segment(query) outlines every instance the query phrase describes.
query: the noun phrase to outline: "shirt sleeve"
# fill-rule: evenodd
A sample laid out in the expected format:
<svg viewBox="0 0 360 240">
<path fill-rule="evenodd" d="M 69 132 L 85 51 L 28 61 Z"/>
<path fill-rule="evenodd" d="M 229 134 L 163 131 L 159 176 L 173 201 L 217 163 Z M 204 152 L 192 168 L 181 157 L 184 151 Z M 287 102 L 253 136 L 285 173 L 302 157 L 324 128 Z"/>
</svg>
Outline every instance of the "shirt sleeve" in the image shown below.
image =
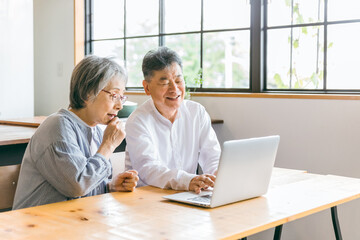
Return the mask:
<svg viewBox="0 0 360 240">
<path fill-rule="evenodd" d="M 203 107 L 201 107 L 201 117 L 202 115 L 201 121 L 200 140 L 199 159 L 199 163 L 204 173 L 214 174 L 218 167 L 221 150 L 216 134 L 211 125 L 211 120 L 209 115 Z"/>
<path fill-rule="evenodd" d="M 158 152 L 152 141 L 151 134 L 144 124 L 137 122 L 131 122 L 127 121 L 126 127 L 127 137 L 126 135 L 127 149 L 132 167 L 139 172 L 139 176 L 142 182 L 146 184 L 162 188 L 180 190 L 188 190 L 191 179 L 197 175 L 191 174 L 183 170 L 169 168 L 157 158 Z"/>
<path fill-rule="evenodd" d="M 78 145 L 71 141 L 56 141 L 48 146 L 40 158 L 36 160 L 36 166 L 38 170 L 47 181 L 58 191 L 65 196 L 71 198 L 83 196 L 87 194 L 103 183 L 108 181 L 108 178 L 111 174 L 111 163 L 105 157 L 98 153 L 88 158 L 81 151 Z"/>
</svg>

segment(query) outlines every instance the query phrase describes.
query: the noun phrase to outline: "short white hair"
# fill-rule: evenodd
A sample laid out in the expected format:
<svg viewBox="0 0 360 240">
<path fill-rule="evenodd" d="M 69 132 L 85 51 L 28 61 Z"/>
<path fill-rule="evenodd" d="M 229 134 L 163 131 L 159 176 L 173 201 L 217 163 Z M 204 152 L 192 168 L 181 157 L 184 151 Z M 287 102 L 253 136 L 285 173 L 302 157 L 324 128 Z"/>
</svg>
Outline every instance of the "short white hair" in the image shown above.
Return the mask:
<svg viewBox="0 0 360 240">
<path fill-rule="evenodd" d="M 81 61 L 77 64 L 72 73 L 70 87 L 70 103 L 69 107 L 73 109 L 80 109 L 86 107 L 85 101 L 92 98 L 95 98 L 103 88 L 107 86 L 111 79 L 116 76 L 118 77 L 126 83 L 127 81 L 127 75 L 125 70 L 118 64 L 110 58 L 105 58 L 91 55 L 86 57 Z"/>
</svg>

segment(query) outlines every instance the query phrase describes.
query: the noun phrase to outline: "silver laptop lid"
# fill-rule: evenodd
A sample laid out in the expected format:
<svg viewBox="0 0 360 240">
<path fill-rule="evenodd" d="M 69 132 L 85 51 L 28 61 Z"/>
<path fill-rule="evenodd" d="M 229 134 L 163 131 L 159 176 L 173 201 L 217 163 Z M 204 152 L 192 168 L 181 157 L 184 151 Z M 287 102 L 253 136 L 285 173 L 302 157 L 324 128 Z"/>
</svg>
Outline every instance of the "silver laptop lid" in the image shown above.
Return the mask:
<svg viewBox="0 0 360 240">
<path fill-rule="evenodd" d="M 280 140 L 280 136 L 270 136 L 265 137 L 228 141 L 224 142 L 216 180 L 211 201 L 210 207 L 214 207 L 230 203 L 263 195 L 267 192 L 268 187 L 277 152 L 278 146 Z"/>
</svg>

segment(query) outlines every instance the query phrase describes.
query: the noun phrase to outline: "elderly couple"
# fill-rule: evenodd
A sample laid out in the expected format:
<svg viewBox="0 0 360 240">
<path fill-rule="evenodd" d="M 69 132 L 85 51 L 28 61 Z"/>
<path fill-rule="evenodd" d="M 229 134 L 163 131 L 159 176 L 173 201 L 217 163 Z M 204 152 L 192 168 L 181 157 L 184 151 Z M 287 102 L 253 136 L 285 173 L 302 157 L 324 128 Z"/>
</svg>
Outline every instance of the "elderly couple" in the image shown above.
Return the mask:
<svg viewBox="0 0 360 240">
<path fill-rule="evenodd" d="M 115 176 L 112 175 L 112 167 L 109 159 L 114 150 L 125 139 L 125 126 L 116 116 L 126 100 L 124 94 L 127 76 L 123 69 L 110 59 L 93 56 L 85 57 L 73 70 L 70 87 L 70 104 L 68 109 L 62 109 L 48 117 L 41 125 L 31 139 L 24 155 L 14 201 L 14 209 L 29 207 L 115 191 L 134 191 L 136 186 L 150 185 L 162 188 L 169 188 L 179 190 L 189 190 L 198 193 L 202 190 L 214 185 L 220 153 L 220 146 L 208 115 L 204 108 L 196 102 L 184 100 L 185 86 L 182 70 L 182 62 L 177 53 L 165 47 L 147 52 L 143 60 L 142 69 L 144 76 L 143 85 L 145 92 L 152 97 L 134 111 L 126 122 L 126 139 L 127 143 L 126 158 L 126 171 Z M 205 174 L 195 175 L 199 163 Z M 96 124 L 107 124 L 104 133 Z"/>
</svg>

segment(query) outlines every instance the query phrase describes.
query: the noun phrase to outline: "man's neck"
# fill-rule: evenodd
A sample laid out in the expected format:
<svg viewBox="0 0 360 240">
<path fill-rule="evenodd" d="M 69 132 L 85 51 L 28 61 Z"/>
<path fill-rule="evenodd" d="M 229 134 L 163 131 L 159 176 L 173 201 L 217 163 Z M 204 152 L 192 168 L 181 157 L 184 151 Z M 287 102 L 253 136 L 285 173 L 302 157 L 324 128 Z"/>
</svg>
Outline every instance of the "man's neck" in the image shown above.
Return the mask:
<svg viewBox="0 0 360 240">
<path fill-rule="evenodd" d="M 177 116 L 178 110 L 177 110 L 169 117 L 164 116 L 172 123 L 174 123 L 174 122 Z"/>
<path fill-rule="evenodd" d="M 155 107 L 160 114 L 167 119 L 172 123 L 174 123 L 175 120 L 177 116 L 178 110 L 179 109 L 173 110 L 175 111 L 167 112 L 166 114 L 160 111 L 156 106 L 155 104 Z"/>
</svg>

